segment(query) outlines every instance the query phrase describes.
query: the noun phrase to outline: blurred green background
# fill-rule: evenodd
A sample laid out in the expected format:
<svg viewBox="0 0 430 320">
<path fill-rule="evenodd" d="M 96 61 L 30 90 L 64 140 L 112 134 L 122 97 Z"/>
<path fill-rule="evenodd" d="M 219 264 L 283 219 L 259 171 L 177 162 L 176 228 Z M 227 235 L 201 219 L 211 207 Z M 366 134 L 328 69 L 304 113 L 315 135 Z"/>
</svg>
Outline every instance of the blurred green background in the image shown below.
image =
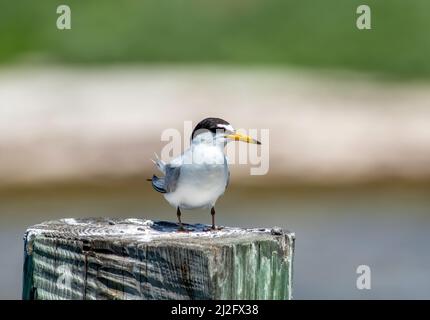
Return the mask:
<svg viewBox="0 0 430 320">
<path fill-rule="evenodd" d="M 295 231 L 297 236 L 293 296 L 298 299 L 349 299 L 430 298 L 430 257 L 428 253 L 430 220 L 430 2 L 426 0 L 323 0 L 149 0 L 21 1 L 1 0 L 0 5 L 0 256 L 0 299 L 20 299 L 24 231 L 29 226 L 48 219 L 94 216 L 131 217 L 176 220 L 175 212 L 144 180 L 156 172 L 149 160 L 165 143 L 159 138 L 165 128 L 181 129 L 185 120 L 198 121 L 207 116 L 223 117 L 237 127 L 270 129 L 270 170 L 266 176 L 249 176 L 249 165 L 233 165 L 229 190 L 218 202 L 217 212 L 219 224 L 249 227 L 277 225 Z M 362 264 L 369 265 L 372 271 L 372 290 L 356 290 L 356 267 Z M 70 5 L 72 12 L 72 30 L 61 31 L 56 28 L 57 8 L 61 4 Z M 357 6 L 370 5 L 372 30 L 356 29 Z M 209 222 L 209 213 L 202 211 L 184 213 L 184 222 Z"/>
<path fill-rule="evenodd" d="M 227 1 L 192 0 L 98 1 L 48 1 L 39 2 L 27 0 L 18 1 L 4 0 L 0 5 L 0 62 L 7 63 L 26 60 L 43 62 L 95 64 L 143 62 L 148 63 L 221 63 L 225 64 L 294 66 L 329 69 L 346 69 L 364 72 L 368 71 L 395 78 L 428 77 L 430 73 L 430 41 L 428 34 L 430 27 L 430 3 L 425 0 L 376 0 L 362 1 L 328 0 L 323 1 L 301 0 L 243 0 Z M 66 3 L 72 7 L 72 29 L 66 32 L 60 32 L 54 27 L 56 6 Z M 372 32 L 361 31 L 356 28 L 356 8 L 362 4 L 370 5 L 372 15 Z"/>
</svg>

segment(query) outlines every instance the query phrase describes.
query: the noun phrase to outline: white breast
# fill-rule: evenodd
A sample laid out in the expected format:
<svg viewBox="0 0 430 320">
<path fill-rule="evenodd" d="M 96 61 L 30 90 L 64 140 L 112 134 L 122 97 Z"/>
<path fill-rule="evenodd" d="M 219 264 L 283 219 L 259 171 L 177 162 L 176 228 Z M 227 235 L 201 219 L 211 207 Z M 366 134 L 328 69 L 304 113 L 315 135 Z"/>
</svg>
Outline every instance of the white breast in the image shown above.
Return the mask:
<svg viewBox="0 0 430 320">
<path fill-rule="evenodd" d="M 186 151 L 183 155 L 180 174 L 175 191 L 164 195 L 166 199 L 172 206 L 185 209 L 204 208 L 209 208 L 215 205 L 215 203 L 219 196 L 223 194 L 225 190 L 228 178 L 228 168 L 225 156 L 221 147 L 212 145 L 199 144 Z"/>
</svg>

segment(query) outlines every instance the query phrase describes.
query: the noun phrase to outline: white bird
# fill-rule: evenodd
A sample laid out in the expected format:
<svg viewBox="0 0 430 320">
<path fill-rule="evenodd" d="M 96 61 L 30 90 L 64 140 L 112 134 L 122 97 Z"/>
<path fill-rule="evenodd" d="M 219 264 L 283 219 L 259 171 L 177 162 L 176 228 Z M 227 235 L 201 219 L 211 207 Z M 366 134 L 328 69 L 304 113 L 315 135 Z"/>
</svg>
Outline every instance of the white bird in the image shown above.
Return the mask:
<svg viewBox="0 0 430 320">
<path fill-rule="evenodd" d="M 212 229 L 216 230 L 215 221 L 215 204 L 218 198 L 224 193 L 229 181 L 230 174 L 226 157 L 224 153 L 224 148 L 229 141 L 243 141 L 249 143 L 261 144 L 260 142 L 248 136 L 239 133 L 225 120 L 218 118 L 206 118 L 197 124 L 193 131 L 191 138 L 191 146 L 179 156 L 173 159 L 170 163 L 166 163 L 157 157 L 154 161 L 157 167 L 164 175 L 164 177 L 158 177 L 154 175 L 150 180 L 154 189 L 159 192 L 164 194 L 165 199 L 177 210 L 178 221 L 180 230 L 184 230 L 181 219 L 181 209 L 191 209 L 204 208 L 211 209 L 212 223 Z"/>
</svg>

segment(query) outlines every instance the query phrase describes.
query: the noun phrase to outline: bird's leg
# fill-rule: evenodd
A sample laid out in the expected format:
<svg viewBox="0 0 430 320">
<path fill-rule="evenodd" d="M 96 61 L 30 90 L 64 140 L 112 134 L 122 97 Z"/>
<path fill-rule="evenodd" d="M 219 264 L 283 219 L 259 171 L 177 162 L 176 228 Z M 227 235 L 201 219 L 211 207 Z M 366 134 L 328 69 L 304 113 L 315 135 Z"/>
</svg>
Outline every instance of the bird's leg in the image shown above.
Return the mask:
<svg viewBox="0 0 430 320">
<path fill-rule="evenodd" d="M 211 229 L 214 230 L 216 229 L 215 222 L 215 209 L 213 206 L 211 209 L 212 222 L 212 226 Z"/>
<path fill-rule="evenodd" d="M 215 222 L 215 209 L 213 206 L 211 209 L 212 222 L 212 226 L 209 228 L 204 228 L 203 231 L 214 231 L 223 229 L 223 227 L 216 227 Z"/>
<path fill-rule="evenodd" d="M 211 228 L 207 229 L 204 230 L 207 231 L 211 231 L 220 230 L 224 228 L 222 227 L 216 227 L 215 222 L 215 209 L 213 206 L 211 209 L 212 223 L 212 224 Z"/>
<path fill-rule="evenodd" d="M 177 215 L 179 227 L 180 232 L 181 231 L 185 230 L 184 229 L 181 219 L 181 212 L 179 207 L 177 207 Z"/>
</svg>

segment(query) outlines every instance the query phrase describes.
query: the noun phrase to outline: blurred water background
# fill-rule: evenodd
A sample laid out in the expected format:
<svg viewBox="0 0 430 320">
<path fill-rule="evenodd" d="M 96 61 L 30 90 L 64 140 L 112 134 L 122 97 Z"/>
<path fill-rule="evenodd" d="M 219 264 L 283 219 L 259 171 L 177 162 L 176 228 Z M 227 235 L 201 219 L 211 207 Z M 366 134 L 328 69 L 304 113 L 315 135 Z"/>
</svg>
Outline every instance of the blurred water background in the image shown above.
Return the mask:
<svg viewBox="0 0 430 320">
<path fill-rule="evenodd" d="M 261 226 L 280 226 L 295 232 L 297 238 L 294 268 L 294 297 L 298 299 L 395 299 L 430 298 L 430 256 L 427 249 L 430 239 L 430 55 L 430 2 L 389 0 L 366 1 L 372 10 L 372 30 L 360 31 L 355 27 L 357 1 L 327 0 L 321 3 L 309 0 L 189 1 L 174 0 L 114 1 L 70 3 L 72 14 L 72 30 L 60 31 L 55 27 L 57 2 L 49 0 L 40 3 L 29 1 L 2 1 L 0 8 L 0 299 L 20 299 L 24 231 L 29 226 L 48 219 L 103 216 L 176 220 L 175 212 L 144 180 L 155 172 L 149 159 L 167 143 L 160 138 L 164 129 L 173 128 L 183 131 L 184 121 L 198 121 L 207 116 L 220 116 L 239 128 L 270 129 L 270 167 L 267 175 L 255 176 L 249 174 L 250 165 L 233 165 L 230 189 L 217 203 L 217 219 L 220 224 L 248 227 Z M 356 267 L 365 264 L 372 269 L 372 290 L 356 290 Z M 210 222 L 209 212 L 184 212 L 185 222 Z"/>
</svg>

